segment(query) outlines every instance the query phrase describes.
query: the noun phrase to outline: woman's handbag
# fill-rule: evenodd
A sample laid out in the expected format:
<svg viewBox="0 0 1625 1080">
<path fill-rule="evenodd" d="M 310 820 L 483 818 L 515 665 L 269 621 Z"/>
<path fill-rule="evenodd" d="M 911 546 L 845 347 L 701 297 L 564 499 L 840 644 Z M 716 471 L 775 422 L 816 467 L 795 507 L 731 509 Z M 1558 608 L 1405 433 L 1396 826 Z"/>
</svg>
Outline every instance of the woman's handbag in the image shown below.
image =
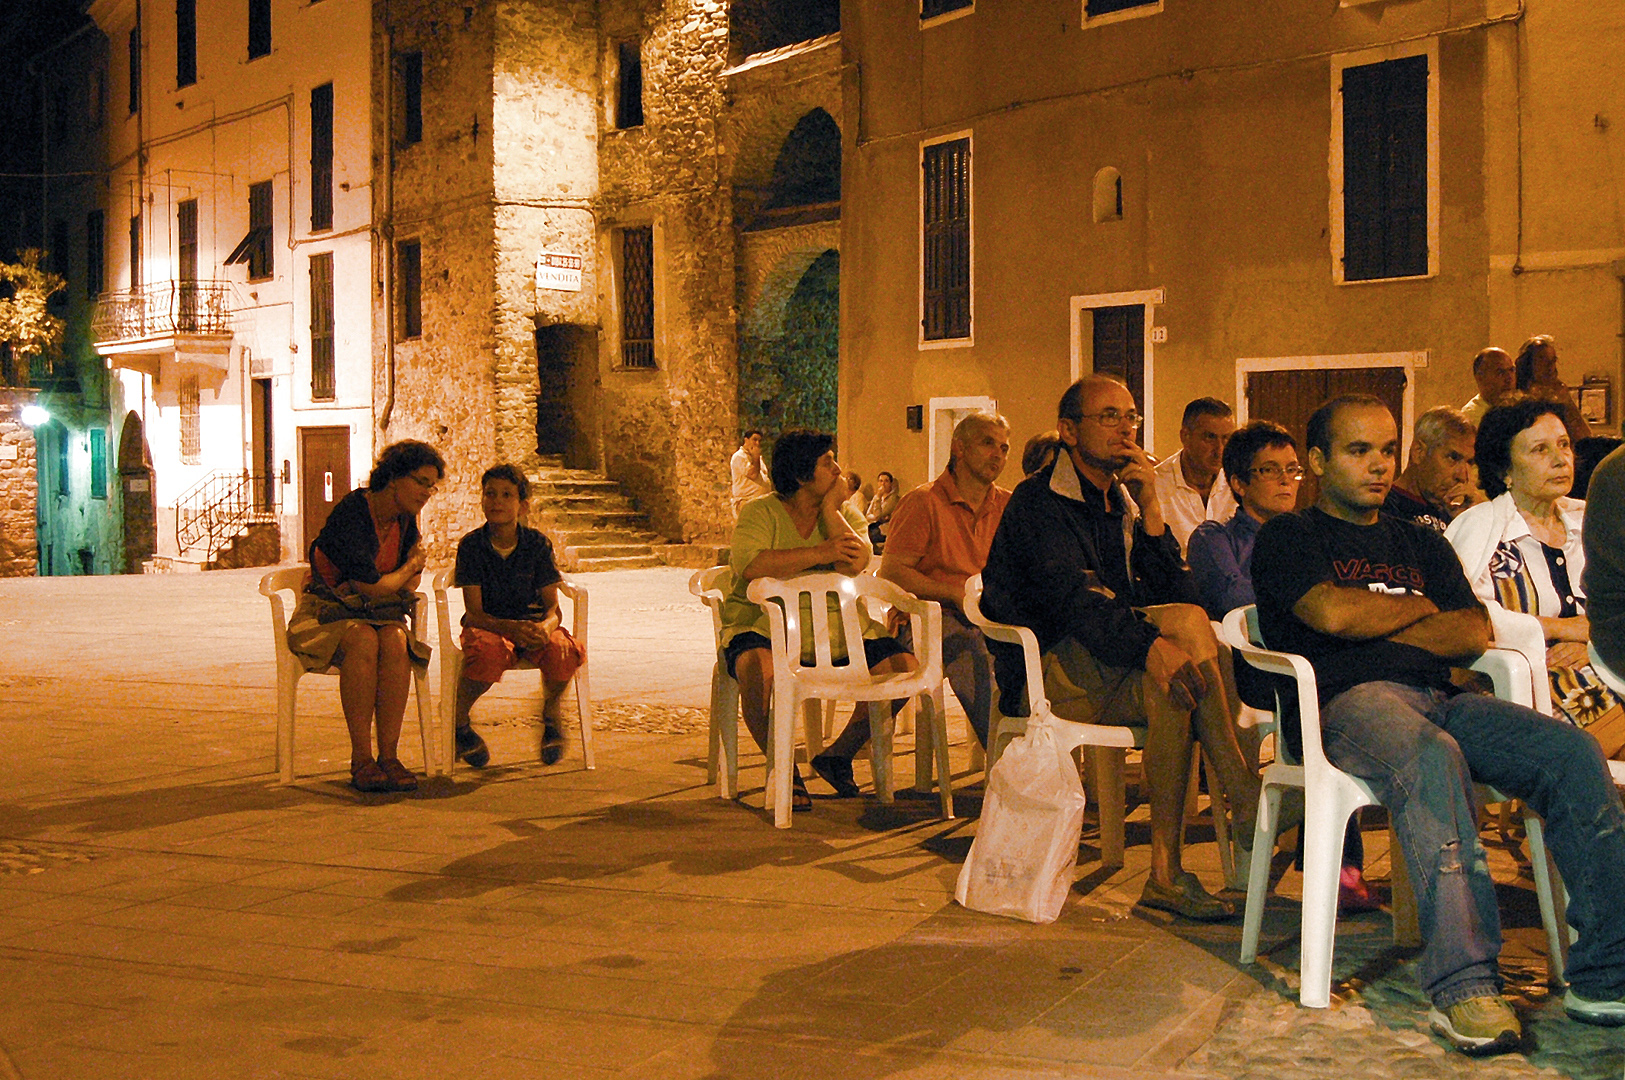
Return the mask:
<svg viewBox="0 0 1625 1080">
<path fill-rule="evenodd" d="M 1030 723 L 1026 733 L 1008 744 L 989 777 L 978 831 L 957 882 L 955 899 L 966 908 L 1043 923 L 1055 921 L 1073 882 L 1086 799 L 1072 756 L 1060 750 L 1051 721 Z"/>
</svg>

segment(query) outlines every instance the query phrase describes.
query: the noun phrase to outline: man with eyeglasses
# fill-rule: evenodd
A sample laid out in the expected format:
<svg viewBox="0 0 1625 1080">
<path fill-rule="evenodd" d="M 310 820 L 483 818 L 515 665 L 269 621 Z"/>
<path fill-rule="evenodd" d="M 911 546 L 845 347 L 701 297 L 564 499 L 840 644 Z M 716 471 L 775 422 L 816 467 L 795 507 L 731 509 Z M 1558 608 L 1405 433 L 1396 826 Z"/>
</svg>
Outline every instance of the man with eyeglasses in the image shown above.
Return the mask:
<svg viewBox="0 0 1625 1080">
<path fill-rule="evenodd" d="M 1418 418 L 1413 435 L 1409 464 L 1395 480 L 1382 509 L 1384 513 L 1411 521 L 1443 534 L 1456 514 L 1471 502 L 1476 427 L 1460 411 L 1447 406 L 1439 406 L 1426 411 Z"/>
<path fill-rule="evenodd" d="M 1204 521 L 1224 522 L 1231 518 L 1237 506 L 1222 464 L 1224 449 L 1235 428 L 1232 406 L 1217 398 L 1203 397 L 1189 402 L 1184 409 L 1179 435 L 1182 449 L 1166 457 L 1155 466 L 1157 495 L 1169 527 L 1184 553 L 1194 531 Z"/>
<path fill-rule="evenodd" d="M 1127 387 L 1111 377 L 1095 374 L 1072 384 L 1060 401 L 1057 426 L 1063 453 L 1015 488 L 993 540 L 984 574 L 984 606 L 991 618 L 1032 628 L 1042 651 L 1043 689 L 1056 716 L 1069 720 L 1146 728 L 1144 760 L 1152 820 L 1152 866 L 1140 903 L 1194 920 L 1214 921 L 1233 917 L 1234 906 L 1210 894 L 1181 864 L 1184 801 L 1196 733 L 1236 817 L 1236 834 L 1251 843 L 1260 782 L 1240 751 L 1216 639 L 1158 500 L 1152 459 L 1135 441 L 1140 417 Z M 1020 714 L 1024 685 L 1020 652 L 993 643 L 1002 712 Z"/>
</svg>

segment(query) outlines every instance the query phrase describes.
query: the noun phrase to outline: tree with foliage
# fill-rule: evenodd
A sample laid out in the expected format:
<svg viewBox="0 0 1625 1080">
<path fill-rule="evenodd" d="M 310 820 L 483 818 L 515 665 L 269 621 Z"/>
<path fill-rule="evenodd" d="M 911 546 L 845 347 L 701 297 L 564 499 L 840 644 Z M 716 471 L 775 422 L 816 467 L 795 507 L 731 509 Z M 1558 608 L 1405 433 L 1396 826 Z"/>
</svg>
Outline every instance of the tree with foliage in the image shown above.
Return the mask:
<svg viewBox="0 0 1625 1080">
<path fill-rule="evenodd" d="M 17 263 L 0 262 L 0 295 L 0 314 L 0 352 L 4 352 L 3 381 L 6 385 L 27 386 L 30 380 L 33 358 L 42 357 L 48 368 L 59 352 L 65 329 L 64 321 L 48 311 L 48 301 L 67 286 L 64 278 L 40 267 L 45 252 L 33 248 L 20 251 Z"/>
</svg>

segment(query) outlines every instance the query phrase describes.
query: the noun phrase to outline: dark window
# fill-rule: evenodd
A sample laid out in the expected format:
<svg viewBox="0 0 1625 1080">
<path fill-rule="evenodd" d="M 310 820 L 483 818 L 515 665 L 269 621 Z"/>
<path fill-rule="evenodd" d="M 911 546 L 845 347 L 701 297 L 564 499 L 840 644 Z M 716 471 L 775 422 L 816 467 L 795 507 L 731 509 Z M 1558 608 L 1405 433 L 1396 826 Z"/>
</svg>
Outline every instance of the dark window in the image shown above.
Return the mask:
<svg viewBox="0 0 1625 1080">
<path fill-rule="evenodd" d="M 248 58 L 252 59 L 268 55 L 272 46 L 271 10 L 271 0 L 248 0 Z"/>
<path fill-rule="evenodd" d="M 51 245 L 48 252 L 47 266 L 65 279 L 71 277 L 71 262 L 69 256 L 69 226 L 65 219 L 56 219 L 52 221 L 51 234 Z M 66 299 L 66 291 L 52 294 L 52 299 L 59 298 Z"/>
<path fill-rule="evenodd" d="M 1379 63 L 1346 68 L 1343 72 L 1344 228 L 1344 279 L 1349 281 L 1420 275 L 1428 273 L 1427 202 L 1427 110 L 1428 56 L 1420 55 Z"/>
<path fill-rule="evenodd" d="M 99 66 L 91 72 L 89 92 L 90 126 L 98 129 L 104 122 L 107 104 L 107 70 Z"/>
<path fill-rule="evenodd" d="M 130 277 L 130 289 L 139 290 L 143 283 L 142 248 L 142 216 L 138 214 L 129 219 Z"/>
<path fill-rule="evenodd" d="M 197 80 L 197 11 L 196 0 L 176 0 L 176 41 L 177 87 L 185 87 L 195 84 Z"/>
<path fill-rule="evenodd" d="M 56 481 L 55 494 L 64 497 L 71 495 L 70 463 L 70 433 L 65 426 L 54 424 L 56 470 Z"/>
<path fill-rule="evenodd" d="M 651 369 L 656 367 L 654 351 L 654 303 L 653 226 L 645 225 L 621 229 L 620 253 L 622 328 L 622 367 Z"/>
<path fill-rule="evenodd" d="M 333 85 L 329 83 L 314 88 L 311 93 L 310 109 L 311 119 L 311 219 L 310 226 L 312 230 L 331 229 L 333 221 L 333 194 L 334 108 Z"/>
<path fill-rule="evenodd" d="M 179 287 L 179 305 L 177 329 L 182 332 L 196 332 L 200 330 L 200 298 L 197 286 L 198 266 L 198 203 L 194 198 L 177 203 L 177 276 Z"/>
<path fill-rule="evenodd" d="M 190 374 L 181 376 L 178 394 L 180 429 L 180 457 L 183 464 L 201 464 L 200 388 L 198 375 Z"/>
<path fill-rule="evenodd" d="M 974 0 L 922 0 L 921 7 L 921 20 L 928 19 L 973 6 Z"/>
<path fill-rule="evenodd" d="M 421 142 L 423 138 L 422 92 L 423 88 L 423 57 L 421 52 L 411 52 L 400 56 L 400 69 L 402 114 L 401 141 L 408 146 Z"/>
<path fill-rule="evenodd" d="M 1161 0 L 1086 0 L 1086 17 L 1093 17 L 1146 6 L 1153 6 Z"/>
<path fill-rule="evenodd" d="M 86 220 L 86 294 L 89 299 L 96 299 L 105 288 L 105 216 L 103 211 L 95 210 L 88 214 Z"/>
<path fill-rule="evenodd" d="M 141 54 L 140 29 L 139 24 L 128 35 L 128 80 L 129 112 L 133 114 L 139 111 L 141 91 Z"/>
<path fill-rule="evenodd" d="M 400 320 L 401 338 L 408 339 L 420 337 L 422 332 L 422 273 L 420 240 L 402 241 L 397 248 L 397 266 L 400 294 Z"/>
<path fill-rule="evenodd" d="M 617 45 L 618 76 L 615 125 L 619 130 L 640 126 L 644 123 L 643 102 L 643 79 L 640 41 L 625 41 Z"/>
<path fill-rule="evenodd" d="M 245 236 L 224 261 L 224 265 L 247 264 L 249 281 L 271 278 L 274 271 L 273 244 L 274 232 L 272 224 L 273 208 L 273 190 L 271 180 L 249 185 L 249 229 Z"/>
<path fill-rule="evenodd" d="M 949 340 L 969 337 L 971 325 L 970 296 L 970 140 L 960 139 L 925 147 L 923 167 L 924 262 L 923 269 L 923 336 L 925 340 Z"/>
<path fill-rule="evenodd" d="M 311 255 L 310 260 L 311 396 L 313 401 L 333 401 L 335 397 L 335 335 L 333 257 L 330 252 Z"/>
<path fill-rule="evenodd" d="M 108 495 L 107 449 L 106 430 L 94 427 L 89 433 L 90 445 L 90 496 L 95 499 L 106 499 Z"/>
</svg>

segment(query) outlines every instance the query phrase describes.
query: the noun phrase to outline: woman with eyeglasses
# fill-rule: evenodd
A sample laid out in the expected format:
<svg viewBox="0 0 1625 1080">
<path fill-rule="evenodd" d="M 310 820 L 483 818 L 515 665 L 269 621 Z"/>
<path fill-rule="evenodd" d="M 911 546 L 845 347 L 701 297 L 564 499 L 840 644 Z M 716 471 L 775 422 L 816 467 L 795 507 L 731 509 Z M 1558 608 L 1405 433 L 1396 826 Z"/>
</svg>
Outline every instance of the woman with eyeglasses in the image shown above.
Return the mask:
<svg viewBox="0 0 1625 1080">
<path fill-rule="evenodd" d="M 412 439 L 386 446 L 372 470 L 366 488 L 350 492 L 337 502 L 309 551 L 311 575 L 288 627 L 289 646 L 310 671 L 339 667 L 341 701 L 352 743 L 351 784 L 361 792 L 410 791 L 417 787 L 417 777 L 401 763 L 397 755 L 412 664 L 427 667 L 430 649 L 407 630 L 406 620 L 414 608 L 415 592 L 425 561 L 416 518 L 444 476 L 445 461 L 432 446 Z M 374 757 L 372 731 L 377 726 L 377 753 Z"/>
</svg>

